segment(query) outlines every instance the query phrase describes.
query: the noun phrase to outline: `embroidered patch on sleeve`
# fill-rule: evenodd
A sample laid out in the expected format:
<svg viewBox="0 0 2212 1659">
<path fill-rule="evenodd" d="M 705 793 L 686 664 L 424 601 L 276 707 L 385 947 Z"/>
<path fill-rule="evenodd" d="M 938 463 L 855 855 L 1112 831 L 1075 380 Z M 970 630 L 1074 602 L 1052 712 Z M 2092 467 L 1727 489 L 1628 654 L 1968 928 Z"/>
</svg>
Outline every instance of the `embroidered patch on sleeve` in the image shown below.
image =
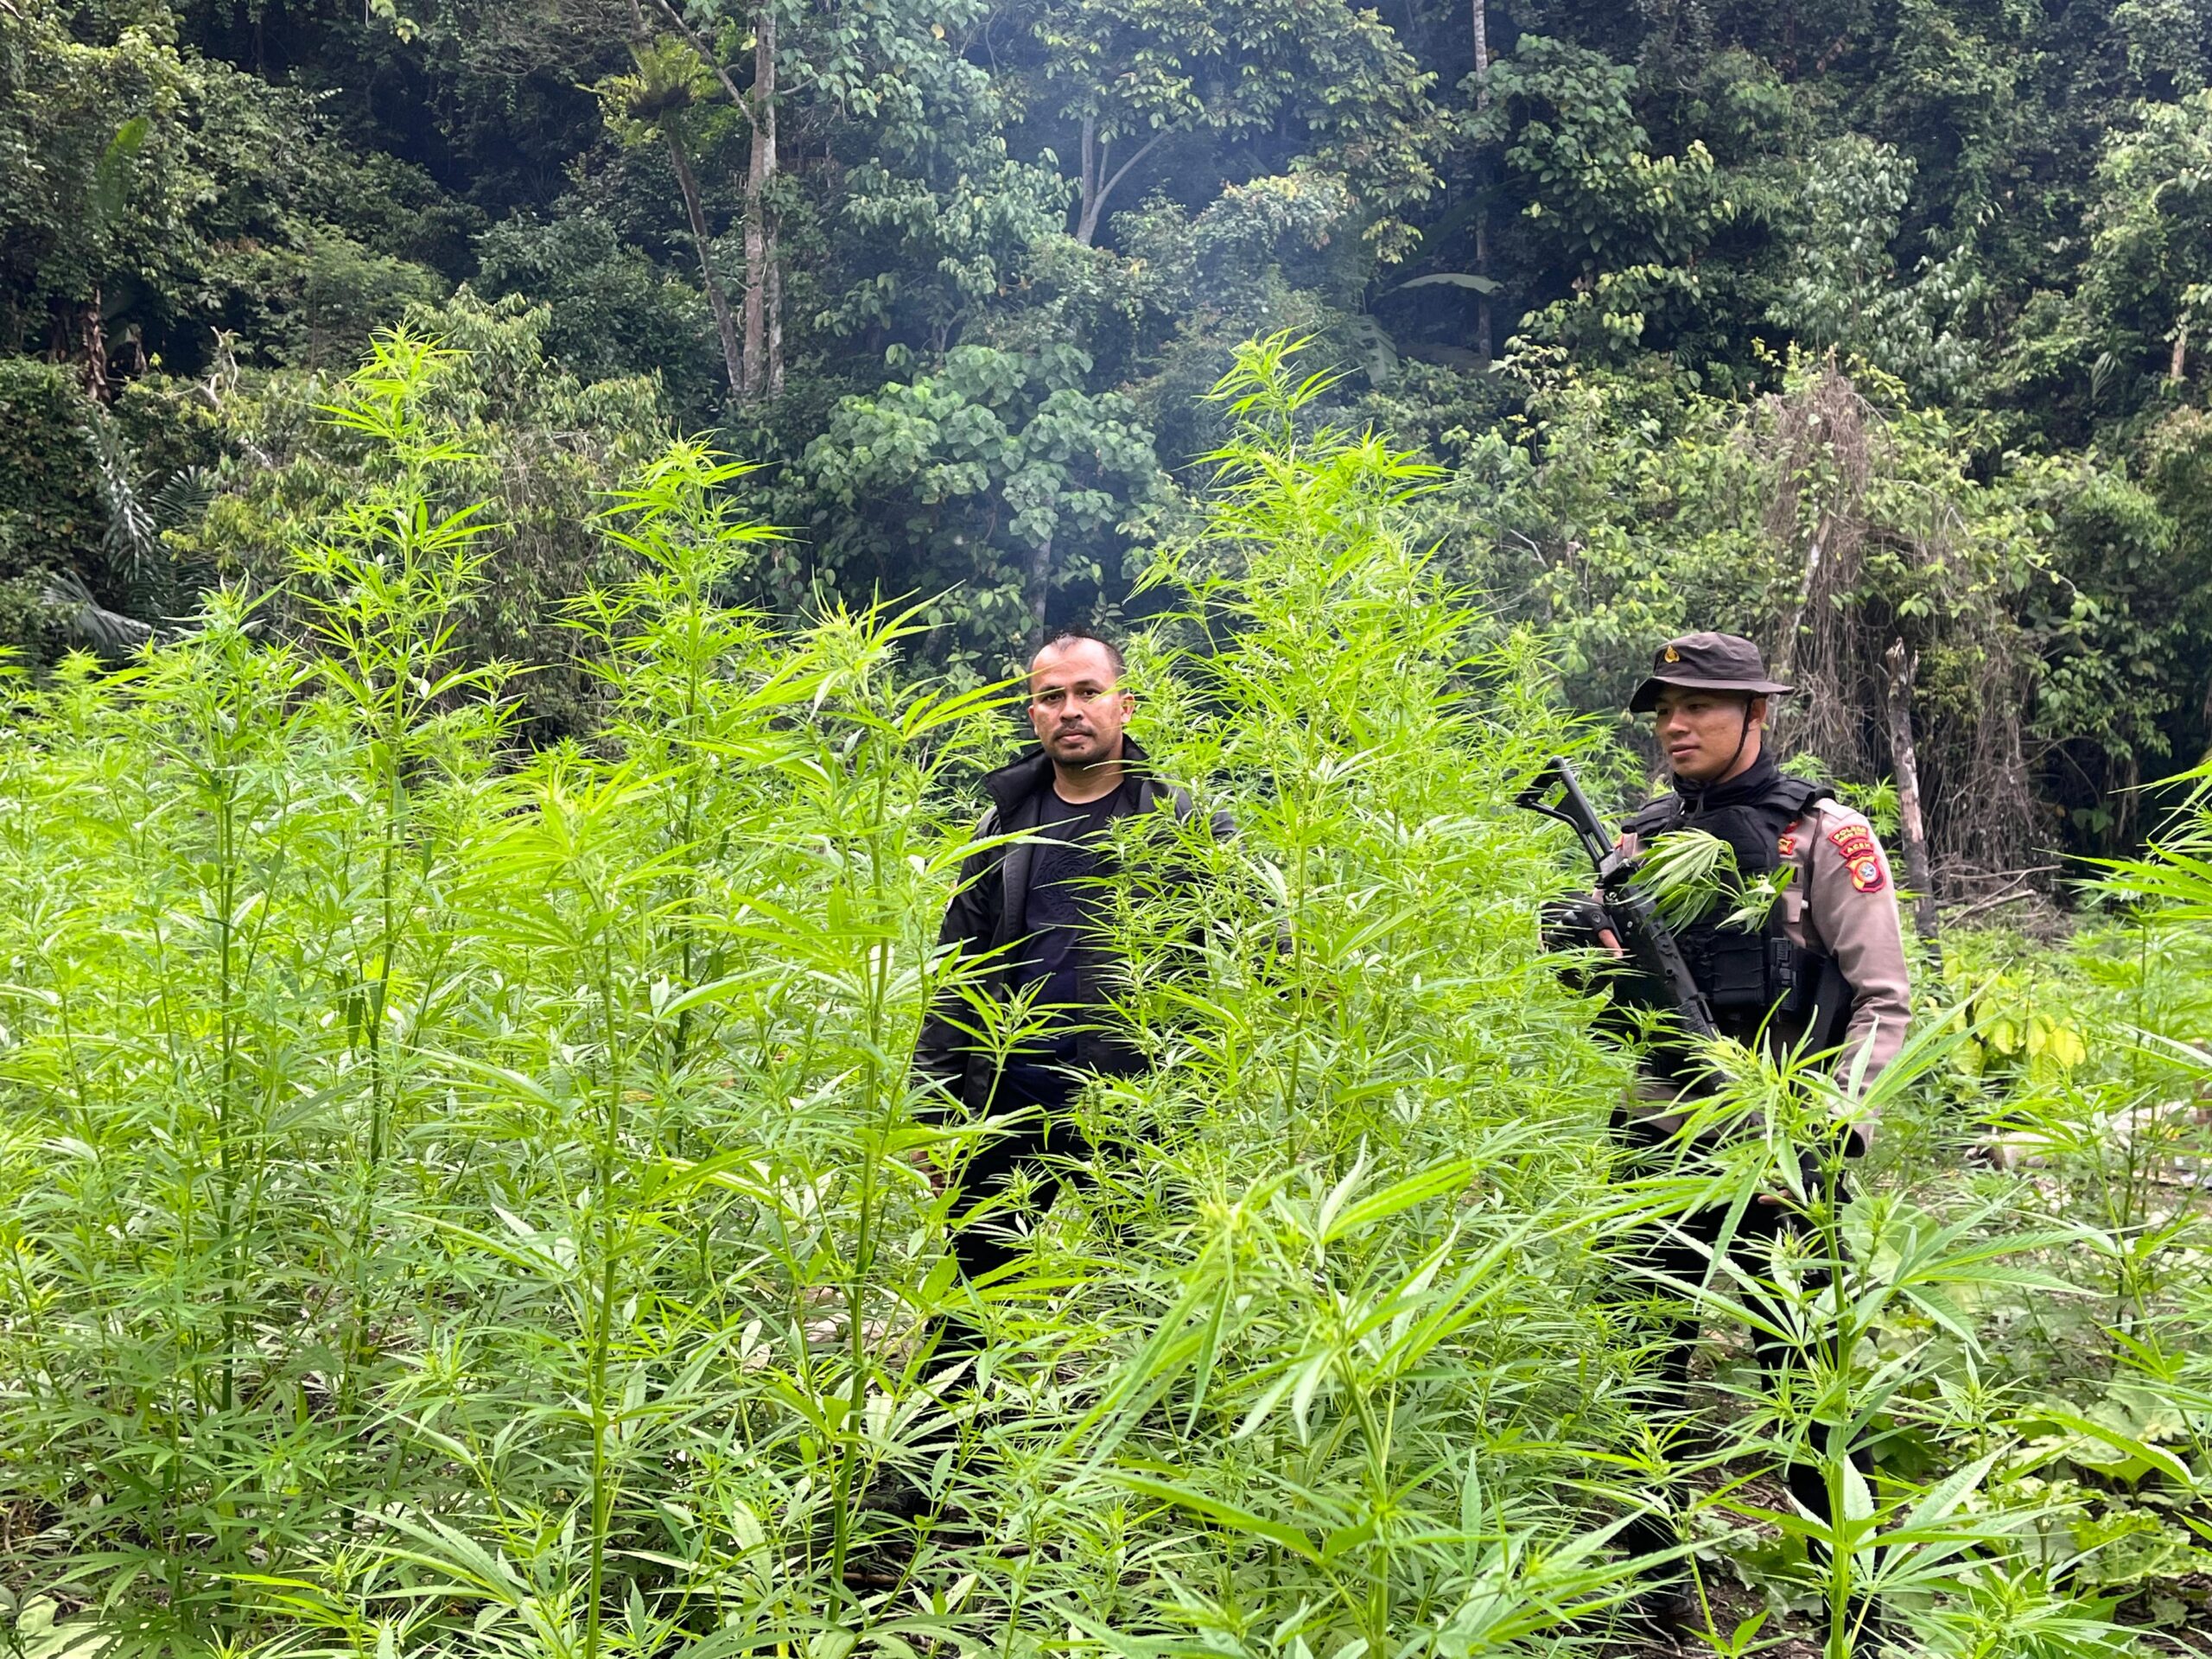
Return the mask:
<svg viewBox="0 0 2212 1659">
<path fill-rule="evenodd" d="M 1780 836 L 1778 842 L 1778 855 L 1785 859 L 1795 856 L 1797 844 L 1795 834 L 1785 833 Z"/>
<path fill-rule="evenodd" d="M 1830 832 L 1827 837 L 1846 868 L 1855 891 L 1868 893 L 1878 892 L 1886 886 L 1886 872 L 1870 830 L 1863 824 L 1845 824 Z"/>
<path fill-rule="evenodd" d="M 1847 864 L 1875 854 L 1875 845 L 1870 829 L 1859 824 L 1846 824 L 1830 832 L 1827 838 L 1835 848 L 1840 859 Z"/>
</svg>

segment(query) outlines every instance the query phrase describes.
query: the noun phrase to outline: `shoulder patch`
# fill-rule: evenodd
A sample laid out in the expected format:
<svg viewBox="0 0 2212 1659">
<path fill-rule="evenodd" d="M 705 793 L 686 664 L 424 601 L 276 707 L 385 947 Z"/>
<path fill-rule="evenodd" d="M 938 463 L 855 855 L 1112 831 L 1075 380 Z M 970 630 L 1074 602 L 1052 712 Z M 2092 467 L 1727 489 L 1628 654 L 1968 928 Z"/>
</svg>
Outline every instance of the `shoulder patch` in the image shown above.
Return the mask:
<svg viewBox="0 0 2212 1659">
<path fill-rule="evenodd" d="M 1827 838 L 1835 848 L 1840 857 L 1848 863 L 1875 853 L 1875 843 L 1870 829 L 1861 823 L 1847 823 L 1829 832 Z"/>
<path fill-rule="evenodd" d="M 1886 871 L 1870 829 L 1863 823 L 1846 823 L 1831 831 L 1827 837 L 1847 870 L 1853 889 L 1865 894 L 1881 891 L 1887 884 Z"/>
</svg>

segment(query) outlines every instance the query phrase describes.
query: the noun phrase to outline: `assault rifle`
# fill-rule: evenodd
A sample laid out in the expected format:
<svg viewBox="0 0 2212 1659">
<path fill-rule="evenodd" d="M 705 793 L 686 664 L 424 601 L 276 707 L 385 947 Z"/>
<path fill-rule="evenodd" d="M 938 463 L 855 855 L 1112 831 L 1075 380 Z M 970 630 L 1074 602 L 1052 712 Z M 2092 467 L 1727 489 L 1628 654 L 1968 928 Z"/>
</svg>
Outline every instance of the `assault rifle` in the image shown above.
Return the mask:
<svg viewBox="0 0 2212 1659">
<path fill-rule="evenodd" d="M 1556 903 L 1544 906 L 1542 936 L 1547 949 L 1607 949 L 1600 931 L 1610 931 L 1620 946 L 1621 960 L 1599 971 L 1619 1005 L 1663 1014 L 1675 1039 L 1713 1039 L 1718 1034 L 1710 1004 L 1693 976 L 1678 942 L 1659 918 L 1653 896 L 1633 885 L 1634 861 L 1622 853 L 1586 796 L 1568 760 L 1554 756 L 1518 798 L 1516 804 L 1570 826 L 1596 869 L 1598 893 L 1593 899 Z"/>
</svg>

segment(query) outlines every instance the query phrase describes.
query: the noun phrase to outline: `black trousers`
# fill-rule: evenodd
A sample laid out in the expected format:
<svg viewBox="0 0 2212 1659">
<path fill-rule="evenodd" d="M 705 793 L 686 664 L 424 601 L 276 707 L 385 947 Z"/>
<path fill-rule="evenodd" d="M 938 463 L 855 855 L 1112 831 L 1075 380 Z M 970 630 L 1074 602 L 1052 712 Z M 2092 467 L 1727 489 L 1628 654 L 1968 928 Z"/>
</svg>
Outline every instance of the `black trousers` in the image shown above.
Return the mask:
<svg viewBox="0 0 2212 1659">
<path fill-rule="evenodd" d="M 977 1147 L 958 1175 L 948 1241 L 963 1279 L 972 1285 L 1001 1271 L 1029 1248 L 1022 1229 L 1044 1218 L 1064 1185 L 1087 1179 L 1086 1166 L 1096 1150 L 1072 1117 L 1071 1109 L 1082 1080 L 1055 1064 L 1014 1061 L 1002 1071 L 995 1084 L 989 1114 L 1011 1119 L 1006 1128 Z M 986 1344 L 986 1334 L 977 1323 L 957 1313 L 947 1313 L 941 1325 L 932 1360 L 933 1369 L 980 1353 Z M 1027 1202 L 1017 1206 L 1007 1201 L 1008 1193 L 1027 1184 Z"/>
<path fill-rule="evenodd" d="M 1625 1262 L 1633 1271 L 1623 1299 L 1644 1303 L 1657 1330 L 1658 1357 L 1651 1395 L 1654 1410 L 1677 1418 L 1687 1410 L 1691 1363 L 1701 1321 L 1694 1306 L 1651 1282 L 1646 1274 L 1694 1285 L 1707 1279 L 1757 1312 L 1766 1323 L 1788 1330 L 1792 1321 L 1774 1297 L 1758 1288 L 1772 1244 L 1813 1231 L 1811 1219 L 1792 1204 L 1764 1205 L 1753 1202 L 1737 1217 L 1732 1233 L 1728 1232 L 1729 1207 L 1701 1209 L 1676 1218 L 1672 1230 L 1656 1230 L 1630 1249 Z M 1820 1465 L 1791 1461 L 1782 1472 L 1796 1502 L 1822 1521 L 1833 1521 L 1825 1476 Z M 1624 1143 L 1623 1172 L 1644 1173 L 1659 1163 L 1664 1137 L 1638 1123 L 1616 1120 L 1616 1134 Z M 1618 1535 L 1624 1548 L 1634 1555 L 1672 1548 L 1680 1540 L 1662 1516 L 1648 1513 L 1635 1518 Z M 1806 1356 L 1797 1344 L 1755 1328 L 1753 1351 L 1756 1363 L 1773 1380 L 1806 1366 Z M 1817 1294 L 1833 1282 L 1829 1269 L 1815 1267 L 1803 1275 L 1806 1291 Z M 1862 1445 L 1850 1449 L 1851 1460 L 1862 1474 L 1872 1473 L 1872 1453 Z M 1727 1272 L 1723 1262 L 1740 1259 L 1750 1281 Z M 1839 1179 L 1834 1202 L 1846 1203 L 1849 1193 Z M 1819 1179 L 1808 1170 L 1808 1189 L 1819 1190 Z M 1816 1343 L 1821 1332 L 1803 1333 Z"/>
</svg>

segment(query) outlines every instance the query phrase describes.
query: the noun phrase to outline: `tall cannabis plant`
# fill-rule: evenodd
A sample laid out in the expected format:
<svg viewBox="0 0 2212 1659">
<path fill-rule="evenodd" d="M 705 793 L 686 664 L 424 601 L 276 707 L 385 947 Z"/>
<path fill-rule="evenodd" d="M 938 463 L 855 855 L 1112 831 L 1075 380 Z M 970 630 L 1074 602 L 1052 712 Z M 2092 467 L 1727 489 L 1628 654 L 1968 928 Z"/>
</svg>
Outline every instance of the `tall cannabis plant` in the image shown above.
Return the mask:
<svg viewBox="0 0 2212 1659">
<path fill-rule="evenodd" d="M 769 536 L 732 503 L 740 467 L 692 442 L 670 446 L 607 504 L 611 580 L 565 613 L 601 690 L 589 737 L 528 748 L 504 715 L 500 673 L 454 662 L 450 619 L 478 580 L 477 513 L 440 493 L 461 439 L 437 415 L 438 348 L 391 336 L 333 403 L 379 485 L 304 543 L 287 592 L 230 596 L 119 670 L 79 657 L 10 696 L 0 736 L 0 1538 L 17 1645 L 44 1653 L 585 1656 L 959 1652 L 1492 1655 L 1602 1651 L 1623 1599 L 1662 1569 L 1694 1576 L 1716 1651 L 1750 1651 L 1788 1617 L 1827 1611 L 1832 1653 L 1864 1648 L 1870 1590 L 1928 1652 L 2102 1654 L 2148 1526 L 2171 1566 L 2203 1516 L 2207 1308 L 2190 1286 L 2194 1217 L 2156 1212 L 2159 1165 L 2090 1160 L 2091 1116 L 2191 1085 L 2188 846 L 2142 867 L 2136 955 L 2097 959 L 2107 1026 L 2145 1035 L 2002 1103 L 2080 1130 L 2051 1179 L 1948 1169 L 1943 1022 L 1869 1091 L 1736 1051 L 1677 1167 L 1617 1172 L 1605 1126 L 1630 1071 L 1537 949 L 1533 911 L 1578 878 L 1510 802 L 1541 755 L 1592 741 L 1560 716 L 1541 645 L 1442 586 L 1404 524 L 1428 472 L 1380 436 L 1331 424 L 1327 387 L 1282 340 L 1248 347 L 1217 396 L 1232 424 L 1198 533 L 1159 563 L 1157 619 L 1129 648 L 1141 738 L 1197 809 L 1121 824 L 1101 899 L 1141 1075 L 1091 1081 L 1073 1109 L 1095 1154 L 1047 1212 L 1010 1195 L 1025 1249 L 1003 1275 L 966 1284 L 946 1251 L 952 1181 L 1002 1126 L 939 1116 L 907 1064 L 922 1008 L 950 995 L 1001 1053 L 1033 1016 L 983 994 L 984 964 L 935 946 L 941 907 L 980 842 L 976 779 L 1016 741 L 1008 686 L 968 690 L 912 667 L 920 612 L 758 615 L 726 600 Z M 1775 1198 L 1804 1218 L 1788 1243 L 1653 1285 L 1639 1243 L 1700 1207 L 1744 1217 Z M 1718 1338 L 1694 1438 L 1649 1409 L 1653 1294 L 1694 1306 Z M 1776 1496 L 1783 1465 L 1815 1470 L 1833 1521 Z M 1843 1162 L 1835 1122 L 1879 1109 L 1873 1157 Z M 1673 1525 L 1662 1560 L 1626 1559 L 1630 1517 Z M 1793 1357 L 1756 1375 L 1732 1357 L 1747 1327 Z M 935 1340 L 951 1313 L 983 1338 L 953 1363 Z"/>
</svg>

